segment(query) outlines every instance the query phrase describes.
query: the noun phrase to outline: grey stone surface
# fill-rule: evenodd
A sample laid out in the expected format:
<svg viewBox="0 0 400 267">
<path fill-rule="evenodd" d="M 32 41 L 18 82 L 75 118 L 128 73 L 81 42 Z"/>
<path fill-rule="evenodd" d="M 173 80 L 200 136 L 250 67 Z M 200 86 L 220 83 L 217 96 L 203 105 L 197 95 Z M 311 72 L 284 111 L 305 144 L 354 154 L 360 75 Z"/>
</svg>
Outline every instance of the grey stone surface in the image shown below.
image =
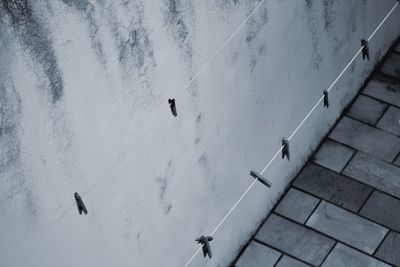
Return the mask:
<svg viewBox="0 0 400 267">
<path fill-rule="evenodd" d="M 309 216 L 319 202 L 319 199 L 295 189 L 291 188 L 279 204 L 275 210 L 275 212 L 302 224 L 306 221 Z"/>
<path fill-rule="evenodd" d="M 329 252 L 335 242 L 335 241 L 298 224 L 285 219 L 272 213 L 256 235 L 256 239 L 257 239 L 288 254 L 314 265 L 318 265 L 322 263 L 323 260 Z"/>
<path fill-rule="evenodd" d="M 293 183 L 294 186 L 326 200 L 330 201 L 340 206 L 351 210 L 357 212 L 372 190 L 371 188 L 341 175 L 309 162 Z"/>
<path fill-rule="evenodd" d="M 392 162 L 400 150 L 400 138 L 360 122 L 344 116 L 329 136 L 333 139 L 350 146 L 379 158 Z"/>
<path fill-rule="evenodd" d="M 384 63 L 383 64 L 381 68 L 381 71 L 386 74 L 390 75 L 396 78 L 400 79 L 400 54 L 396 53 L 391 53 Z"/>
<path fill-rule="evenodd" d="M 376 257 L 388 262 L 397 266 L 400 266 L 400 235 L 396 233 L 392 232 L 390 232 L 378 250 L 375 255 Z"/>
<path fill-rule="evenodd" d="M 295 259 L 286 255 L 284 255 L 280 260 L 276 266 L 277 267 L 308 267 L 311 265 L 306 264 Z"/>
<path fill-rule="evenodd" d="M 252 241 L 238 260 L 235 265 L 237 267 L 257 267 L 262 266 L 269 267 L 273 267 L 278 260 L 281 255 L 281 253 L 264 245 L 258 243 L 254 241 Z"/>
<path fill-rule="evenodd" d="M 380 261 L 358 251 L 347 246 L 343 244 L 338 243 L 329 255 L 324 263 L 321 267 L 388 267 L 390 266 Z"/>
<path fill-rule="evenodd" d="M 388 231 L 388 229 L 341 208 L 323 201 L 318 207 L 309 219 L 306 224 L 307 225 L 334 238 L 361 250 L 371 254 L 376 250 Z"/>
<path fill-rule="evenodd" d="M 400 154 L 394 162 L 394 164 L 400 167 Z"/>
<path fill-rule="evenodd" d="M 370 185 L 395 196 L 400 197 L 400 168 L 381 160 L 375 158 L 371 156 L 361 152 L 357 152 L 350 162 L 343 171 L 343 174 L 358 180 L 362 182 Z"/>
<path fill-rule="evenodd" d="M 396 106 L 400 108 L 400 81 L 385 76 L 381 74 L 376 74 L 368 84 L 365 89 L 363 93 L 381 100 Z"/>
<path fill-rule="evenodd" d="M 384 115 L 379 121 L 377 125 L 377 127 L 384 130 L 396 135 L 400 136 L 400 109 L 392 106 L 391 105 L 387 111 L 386 111 Z"/>
<path fill-rule="evenodd" d="M 397 231 L 400 231 L 400 214 L 400 200 L 382 193 L 380 192 L 374 192 L 368 200 L 362 209 L 360 214 L 370 219 L 388 227 Z"/>
<path fill-rule="evenodd" d="M 337 172 L 341 172 L 344 167 L 347 163 L 355 151 L 354 149 L 345 146 L 332 140 L 327 139 L 315 155 L 313 161 L 320 165 L 330 169 Z"/>
<path fill-rule="evenodd" d="M 375 125 L 384 112 L 388 105 L 388 104 L 379 101 L 367 96 L 361 95 L 357 97 L 354 103 L 347 114 L 347 116 L 357 119 L 370 124 Z"/>
</svg>

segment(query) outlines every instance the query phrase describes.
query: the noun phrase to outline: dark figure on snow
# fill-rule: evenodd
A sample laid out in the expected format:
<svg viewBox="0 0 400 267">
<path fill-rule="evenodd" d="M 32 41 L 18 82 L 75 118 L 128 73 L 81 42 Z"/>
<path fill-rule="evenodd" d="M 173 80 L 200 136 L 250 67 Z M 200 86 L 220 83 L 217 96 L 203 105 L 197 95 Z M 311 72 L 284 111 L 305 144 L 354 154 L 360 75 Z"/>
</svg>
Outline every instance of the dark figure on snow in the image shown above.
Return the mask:
<svg viewBox="0 0 400 267">
<path fill-rule="evenodd" d="M 170 106 L 171 110 L 172 113 L 175 118 L 177 116 L 177 112 L 176 108 L 175 99 L 168 99 L 168 102 Z"/>
<path fill-rule="evenodd" d="M 80 196 L 76 191 L 74 195 L 76 202 L 77 206 L 80 216 L 84 211 L 85 215 L 88 213 L 86 208 L 83 202 L 81 197 Z"/>
</svg>

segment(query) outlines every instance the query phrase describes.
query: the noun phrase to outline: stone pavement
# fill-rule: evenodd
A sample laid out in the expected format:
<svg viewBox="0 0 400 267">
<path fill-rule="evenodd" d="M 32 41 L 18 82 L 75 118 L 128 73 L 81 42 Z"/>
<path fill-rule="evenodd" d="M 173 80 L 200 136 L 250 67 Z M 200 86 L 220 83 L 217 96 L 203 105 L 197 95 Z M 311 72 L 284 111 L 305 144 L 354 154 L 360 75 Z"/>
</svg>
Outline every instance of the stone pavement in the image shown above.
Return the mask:
<svg viewBox="0 0 400 267">
<path fill-rule="evenodd" d="M 246 247 L 241 252 L 232 266 L 239 267 L 301 267 L 312 266 L 333 267 L 400 266 L 400 43 L 374 73 L 367 85 L 356 98 L 352 105 L 324 141 L 313 157 L 293 181 L 287 191 Z"/>
</svg>

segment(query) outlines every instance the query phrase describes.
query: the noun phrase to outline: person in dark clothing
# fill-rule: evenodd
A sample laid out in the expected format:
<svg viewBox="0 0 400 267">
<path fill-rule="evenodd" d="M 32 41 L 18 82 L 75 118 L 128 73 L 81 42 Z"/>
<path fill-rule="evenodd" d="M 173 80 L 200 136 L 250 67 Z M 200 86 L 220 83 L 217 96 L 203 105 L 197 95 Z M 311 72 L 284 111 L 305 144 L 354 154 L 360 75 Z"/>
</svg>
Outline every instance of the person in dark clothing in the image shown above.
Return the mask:
<svg viewBox="0 0 400 267">
<path fill-rule="evenodd" d="M 177 112 L 176 108 L 175 99 L 168 99 L 168 102 L 170 106 L 171 110 L 172 113 L 175 118 L 177 116 Z"/>
<path fill-rule="evenodd" d="M 83 202 L 81 197 L 80 196 L 76 191 L 74 194 L 74 195 L 78 210 L 79 214 L 81 215 L 83 211 L 85 214 L 86 215 L 88 213 L 86 208 Z"/>
</svg>

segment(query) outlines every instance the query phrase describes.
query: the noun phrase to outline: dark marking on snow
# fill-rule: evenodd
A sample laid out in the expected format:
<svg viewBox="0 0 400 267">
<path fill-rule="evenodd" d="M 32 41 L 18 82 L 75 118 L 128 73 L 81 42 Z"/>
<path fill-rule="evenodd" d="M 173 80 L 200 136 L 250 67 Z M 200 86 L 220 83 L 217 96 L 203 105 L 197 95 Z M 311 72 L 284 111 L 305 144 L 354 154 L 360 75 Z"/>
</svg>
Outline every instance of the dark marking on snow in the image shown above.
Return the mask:
<svg viewBox="0 0 400 267">
<path fill-rule="evenodd" d="M 163 10 L 164 18 L 164 22 L 168 31 L 175 42 L 183 53 L 185 59 L 191 61 L 192 57 L 192 48 L 191 33 L 189 28 L 189 24 L 194 23 L 189 19 L 193 18 L 193 8 L 191 2 L 186 2 L 187 6 L 183 6 L 182 0 L 164 0 L 164 6 Z"/>
<path fill-rule="evenodd" d="M 305 0 L 306 4 L 306 7 L 311 8 L 312 8 L 313 2 L 313 0 Z"/>
<path fill-rule="evenodd" d="M 168 183 L 169 179 L 174 176 L 175 172 L 175 167 L 172 160 L 170 160 L 166 169 L 162 175 L 159 175 L 161 176 L 157 178 L 157 182 L 160 184 L 160 199 L 163 200 L 165 199 L 166 191 L 167 191 Z"/>
<path fill-rule="evenodd" d="M 26 181 L 21 160 L 21 142 L 19 136 L 21 130 L 20 121 L 22 110 L 22 101 L 13 83 L 8 67 L 11 63 L 11 56 L 12 52 L 10 40 L 12 39 L 12 32 L 5 29 L 4 24 L 0 23 L 0 52 L 0 57 L 2 60 L 2 67 L 0 67 L 0 179 L 1 183 L 0 190 L 0 213 L 7 217 L 7 213 L 14 214 L 14 212 L 11 208 L 19 207 L 25 210 L 27 218 L 24 219 L 24 223 L 31 223 L 38 212 L 35 195 L 31 188 L 28 187 Z M 0 9 L 0 15 L 3 15 L 4 9 Z"/>
<path fill-rule="evenodd" d="M 125 2 L 124 5 L 128 16 L 132 18 L 128 25 L 124 25 L 114 13 L 110 9 L 109 14 L 115 39 L 119 50 L 119 55 L 118 59 L 127 74 L 132 73 L 132 70 L 139 77 L 145 76 L 148 72 L 156 66 L 154 56 L 153 46 L 144 22 L 145 17 L 144 10 L 144 5 L 141 1 L 137 3 L 133 2 Z"/>
<path fill-rule="evenodd" d="M 74 8 L 83 14 L 88 22 L 90 36 L 92 48 L 95 50 L 100 61 L 104 66 L 106 63 L 106 57 L 101 39 L 98 36 L 99 27 L 96 22 L 95 15 L 95 9 L 94 5 L 87 0 L 62 0 L 63 3 L 72 8 Z"/>
<path fill-rule="evenodd" d="M 209 181 L 209 184 L 214 191 L 216 190 L 216 182 L 217 178 L 215 174 L 212 170 L 210 166 L 208 156 L 206 152 L 204 152 L 198 160 L 200 166 L 205 178 Z"/>
<path fill-rule="evenodd" d="M 61 70 L 59 68 L 54 49 L 53 50 L 51 39 L 37 18 L 37 14 L 33 10 L 31 2 L 26 0 L 3 0 L 1 5 L 0 3 L 0 18 L 4 15 L 8 18 L 16 35 L 18 36 L 23 47 L 29 50 L 34 61 L 43 71 L 48 80 L 51 99 L 53 104 L 60 100 L 63 94 L 63 83 Z"/>
<path fill-rule="evenodd" d="M 171 203 L 170 205 L 169 203 L 165 208 L 165 215 L 166 215 L 171 211 L 172 207 Z"/>
<path fill-rule="evenodd" d="M 323 59 L 322 56 L 319 51 L 319 39 L 320 37 L 318 31 L 319 24 L 318 19 L 317 20 L 318 15 L 313 9 L 313 4 L 309 5 L 309 2 L 306 2 L 306 6 L 305 10 L 307 17 L 307 22 L 309 31 L 311 35 L 312 55 L 312 66 L 314 70 L 318 70 L 319 69 Z"/>
<path fill-rule="evenodd" d="M 214 1 L 218 8 L 222 9 L 225 13 L 226 12 L 230 10 L 239 6 L 240 4 L 239 0 L 216 0 Z"/>
<path fill-rule="evenodd" d="M 254 16 L 249 20 L 248 24 L 248 28 L 246 38 L 246 42 L 248 47 L 250 51 L 250 67 L 252 72 L 257 65 L 257 64 L 262 58 L 266 51 L 266 45 L 265 43 L 266 37 L 261 34 L 266 31 L 264 29 L 268 22 L 268 14 L 267 5 L 262 5 Z"/>
<path fill-rule="evenodd" d="M 323 0 L 323 10 L 324 22 L 324 26 L 325 30 L 330 31 L 334 26 L 334 22 L 336 19 L 336 12 L 333 6 L 335 4 L 335 0 Z"/>
</svg>

